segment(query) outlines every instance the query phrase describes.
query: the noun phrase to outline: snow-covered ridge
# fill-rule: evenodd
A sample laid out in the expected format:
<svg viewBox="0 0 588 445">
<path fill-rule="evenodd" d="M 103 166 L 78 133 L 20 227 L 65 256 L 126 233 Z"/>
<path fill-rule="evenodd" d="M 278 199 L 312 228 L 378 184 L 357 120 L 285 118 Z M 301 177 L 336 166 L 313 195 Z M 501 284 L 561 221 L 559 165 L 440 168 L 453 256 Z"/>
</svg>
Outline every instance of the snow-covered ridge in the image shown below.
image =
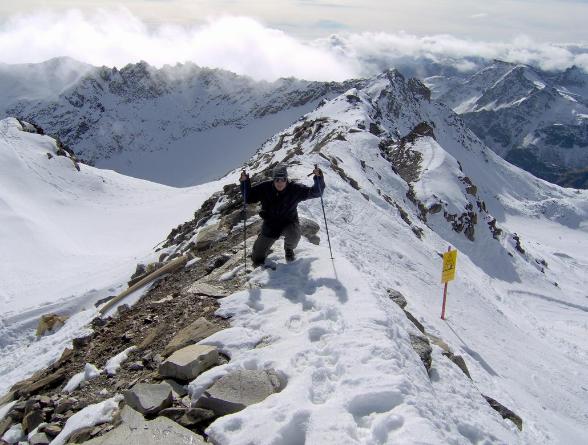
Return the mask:
<svg viewBox="0 0 588 445">
<path fill-rule="evenodd" d="M 83 68 L 75 82 L 61 82 L 62 89 L 48 99 L 35 95 L 37 85 L 26 82 L 21 89 L 28 87 L 33 91 L 13 92 L 12 81 L 0 79 L 0 97 L 7 97 L 0 109 L 0 116 L 18 116 L 34 122 L 59 138 L 82 158 L 102 168 L 111 168 L 121 173 L 170 185 L 187 186 L 215 179 L 225 173 L 228 166 L 238 165 L 248 159 L 260 144 L 316 106 L 321 99 L 333 97 L 358 82 L 311 82 L 287 78 L 270 83 L 257 81 L 222 70 L 202 68 L 190 63 L 156 69 L 143 61 L 120 69 L 103 67 Z M 51 71 L 60 60 L 42 63 L 34 69 Z M 11 80 L 11 67 L 15 72 L 26 71 L 29 67 L 17 66 L 7 67 L 5 77 Z"/>
<path fill-rule="evenodd" d="M 237 293 L 222 302 L 221 313 L 232 315 L 235 328 L 210 340 L 234 358 L 226 368 L 214 369 L 192 383 L 196 394 L 230 369 L 276 367 L 287 374 L 291 388 L 237 414 L 219 419 L 206 431 L 220 443 L 243 443 L 257 436 L 262 418 L 270 438 L 304 437 L 309 441 L 355 443 L 436 443 L 484 441 L 491 443 L 572 443 L 585 440 L 586 392 L 577 392 L 577 383 L 588 376 L 578 357 L 588 357 L 588 351 L 580 339 L 587 333 L 580 320 L 585 314 L 586 232 L 588 228 L 588 193 L 553 186 L 505 162 L 485 146 L 447 106 L 431 101 L 419 82 L 405 80 L 398 72 L 388 71 L 361 88 L 352 89 L 326 103 L 265 143 L 247 165 L 255 180 L 261 180 L 278 161 L 290 164 L 290 176 L 303 181 L 315 162 L 325 172 L 327 187 L 324 199 L 336 261 L 334 273 L 328 262 L 328 248 L 303 244 L 299 266 L 257 275 L 251 279 L 263 289 Z M 368 374 L 346 354 L 359 357 L 368 349 L 376 362 L 384 355 L 393 361 L 401 359 L 410 325 L 387 306 L 386 291 L 390 287 L 407 295 L 410 309 L 429 332 L 449 342 L 451 348 L 464 355 L 477 390 L 502 401 L 525 419 L 521 434 L 509 424 L 491 419 L 491 412 L 467 403 L 481 396 L 463 392 L 471 384 L 436 356 L 430 383 L 413 374 L 412 361 L 377 377 L 391 362 L 377 362 Z M 450 284 L 449 322 L 440 321 L 440 255 L 450 244 L 459 250 L 458 279 Z M 352 296 L 354 303 L 366 297 L 358 309 L 341 301 L 328 283 L 330 279 L 362 294 Z M 168 240 L 184 239 L 175 246 L 179 253 L 187 249 L 195 226 L 188 224 Z M 303 214 L 318 221 L 322 215 L 319 201 L 310 201 L 301 206 Z M 400 331 L 392 344 L 379 336 L 377 326 L 392 326 Z M 351 327 L 363 342 L 345 347 Z M 268 347 L 250 349 L 256 338 L 272 338 Z M 307 360 L 300 370 L 288 350 Z M 317 346 L 302 343 L 305 331 L 310 339 L 319 337 Z M 308 314 L 296 307 L 297 301 L 315 309 Z M 223 179 L 233 183 L 240 173 L 236 169 Z M 385 393 L 394 403 L 385 403 L 373 393 Z M 283 330 L 293 322 L 297 326 L 293 336 Z M 224 198 L 220 195 L 214 209 L 222 208 Z M 308 283 L 309 289 L 298 290 L 299 283 Z M 279 418 L 271 415 L 276 412 L 289 413 Z M 376 346 L 367 339 L 378 338 Z M 280 261 L 279 252 L 271 258 Z"/>
</svg>

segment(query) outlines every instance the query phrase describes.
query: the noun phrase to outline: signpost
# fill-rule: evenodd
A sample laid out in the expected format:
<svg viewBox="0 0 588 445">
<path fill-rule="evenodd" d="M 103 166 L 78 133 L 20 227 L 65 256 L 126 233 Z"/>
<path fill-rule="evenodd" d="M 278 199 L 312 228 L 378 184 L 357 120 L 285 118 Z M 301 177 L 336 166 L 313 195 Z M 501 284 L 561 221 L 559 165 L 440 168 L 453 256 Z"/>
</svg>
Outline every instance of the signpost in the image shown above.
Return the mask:
<svg viewBox="0 0 588 445">
<path fill-rule="evenodd" d="M 448 282 L 455 279 L 456 269 L 457 254 L 457 250 L 452 250 L 450 245 L 447 252 L 443 256 L 443 268 L 442 272 L 441 281 L 444 285 L 443 301 L 442 308 L 441 319 L 445 320 L 445 313 L 447 292 Z"/>
</svg>

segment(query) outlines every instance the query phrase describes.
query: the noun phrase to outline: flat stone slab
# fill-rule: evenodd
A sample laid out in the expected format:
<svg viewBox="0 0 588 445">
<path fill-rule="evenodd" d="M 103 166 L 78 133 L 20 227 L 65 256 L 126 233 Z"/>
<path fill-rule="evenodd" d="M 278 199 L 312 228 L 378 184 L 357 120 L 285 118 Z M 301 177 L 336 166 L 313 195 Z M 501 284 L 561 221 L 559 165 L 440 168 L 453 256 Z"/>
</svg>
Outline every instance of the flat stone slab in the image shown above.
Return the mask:
<svg viewBox="0 0 588 445">
<path fill-rule="evenodd" d="M 225 297 L 229 295 L 229 293 L 223 289 L 217 287 L 208 283 L 202 282 L 196 282 L 188 287 L 186 290 L 189 293 L 209 296 L 215 298 L 221 298 Z"/>
<path fill-rule="evenodd" d="M 165 348 L 164 352 L 164 356 L 168 356 L 174 352 L 190 345 L 191 345 L 196 343 L 223 329 L 211 323 L 203 317 L 201 317 L 178 332 L 172 339 Z"/>
<path fill-rule="evenodd" d="M 178 380 L 185 381 L 189 381 L 194 379 L 203 372 L 213 366 L 217 365 L 219 360 L 219 355 L 216 347 L 205 345 L 190 345 L 175 352 L 159 366 L 159 374 L 163 377 L 169 377 Z"/>
<path fill-rule="evenodd" d="M 157 413 L 163 409 L 171 406 L 173 402 L 172 389 L 170 385 L 163 383 L 165 384 L 138 384 L 134 386 L 124 394 L 124 399 L 128 406 L 145 415 L 152 415 Z"/>
<path fill-rule="evenodd" d="M 177 423 L 165 417 L 158 417 L 151 421 L 147 421 L 137 412 L 126 406 L 121 411 L 122 424 L 118 427 L 102 436 L 93 439 L 84 443 L 88 445 L 162 445 L 166 444 L 181 445 L 207 445 L 202 437 L 183 427 Z"/>
<path fill-rule="evenodd" d="M 279 392 L 282 388 L 282 384 L 278 375 L 274 370 L 240 370 L 224 376 L 220 379 L 199 398 L 196 403 L 196 407 L 212 410 L 216 415 L 221 416 L 237 412 L 250 405 L 261 402 L 271 394 Z"/>
</svg>

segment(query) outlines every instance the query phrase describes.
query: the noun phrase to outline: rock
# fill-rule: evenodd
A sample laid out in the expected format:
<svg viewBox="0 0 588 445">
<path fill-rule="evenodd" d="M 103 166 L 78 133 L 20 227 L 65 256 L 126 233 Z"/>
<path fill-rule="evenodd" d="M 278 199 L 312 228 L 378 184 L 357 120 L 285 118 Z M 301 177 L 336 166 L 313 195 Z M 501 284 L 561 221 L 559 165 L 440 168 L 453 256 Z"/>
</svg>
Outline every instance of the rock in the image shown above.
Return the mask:
<svg viewBox="0 0 588 445">
<path fill-rule="evenodd" d="M 43 415 L 41 409 L 34 409 L 29 412 L 25 415 L 22 423 L 24 432 L 27 434 L 34 430 L 36 427 L 44 421 Z"/>
<path fill-rule="evenodd" d="M 15 422 L 11 416 L 7 416 L 0 420 L 0 439 L 4 434 L 11 426 Z"/>
<path fill-rule="evenodd" d="M 73 398 L 68 398 L 62 400 L 58 402 L 54 412 L 56 414 L 63 414 L 73 409 L 73 407 L 77 404 L 77 400 Z"/>
<path fill-rule="evenodd" d="M 29 444 L 32 445 L 48 445 L 50 442 L 50 440 L 46 433 L 35 433 L 29 440 Z"/>
<path fill-rule="evenodd" d="M 39 429 L 40 432 L 45 432 L 48 436 L 52 437 L 56 437 L 62 431 L 62 427 L 61 427 L 57 424 L 49 424 Z"/>
<path fill-rule="evenodd" d="M 405 310 L 404 311 L 404 312 L 406 316 L 415 326 L 421 333 L 425 334 L 425 330 L 423 325 L 409 312 Z"/>
<path fill-rule="evenodd" d="M 230 255 L 226 254 L 222 254 L 218 256 L 217 256 L 207 263 L 206 270 L 209 273 L 225 264 L 231 257 Z"/>
<path fill-rule="evenodd" d="M 3 439 L 0 443 L 3 444 L 7 443 L 10 444 L 16 444 L 26 439 L 26 436 L 23 431 L 21 424 L 15 424 L 10 427 L 10 429 L 3 435 L 2 439 Z"/>
<path fill-rule="evenodd" d="M 418 336 L 413 334 L 409 334 L 412 346 L 419 356 L 428 372 L 431 368 L 432 360 L 432 349 L 428 340 L 426 337 Z"/>
<path fill-rule="evenodd" d="M 116 310 L 117 310 L 117 315 L 119 315 L 119 316 L 129 311 L 130 310 L 130 306 L 127 304 L 122 304 L 118 306 Z"/>
<path fill-rule="evenodd" d="M 187 395 L 188 393 L 187 387 L 171 379 L 167 379 L 163 381 L 171 387 L 174 394 L 177 395 L 177 398 L 181 398 Z"/>
<path fill-rule="evenodd" d="M 69 348 L 65 348 L 62 353 L 62 354 L 58 360 L 53 366 L 56 368 L 59 368 L 73 356 L 73 349 Z"/>
<path fill-rule="evenodd" d="M 91 341 L 92 340 L 93 334 L 89 334 L 89 335 L 83 337 L 73 338 L 72 342 L 74 349 L 81 349 L 88 345 Z"/>
<path fill-rule="evenodd" d="M 209 322 L 203 317 L 196 320 L 192 323 L 178 332 L 167 345 L 164 350 L 164 355 L 168 356 L 174 352 L 185 347 L 198 342 L 221 330 L 221 328 Z"/>
<path fill-rule="evenodd" d="M 181 425 L 187 428 L 192 428 L 203 423 L 208 422 L 216 417 L 217 417 L 213 411 L 207 409 L 199 408 L 189 408 L 186 412 L 177 422 Z"/>
<path fill-rule="evenodd" d="M 142 362 L 141 361 L 137 361 L 132 363 L 128 366 L 128 369 L 131 371 L 140 371 L 144 369 L 144 366 Z"/>
<path fill-rule="evenodd" d="M 137 384 L 124 393 L 125 402 L 132 408 L 145 415 L 151 415 L 156 414 L 163 409 L 171 406 L 173 402 L 172 393 L 172 388 L 166 384 Z"/>
<path fill-rule="evenodd" d="M 64 381 L 65 377 L 65 369 L 59 369 L 58 371 L 34 382 L 26 384 L 18 391 L 21 396 L 26 396 L 34 394 L 45 388 L 57 385 Z"/>
<path fill-rule="evenodd" d="M 511 410 L 507 408 L 489 396 L 483 395 L 486 400 L 494 410 L 495 410 L 501 415 L 503 419 L 507 419 L 513 422 L 521 432 L 523 427 L 523 422 L 521 417 L 516 414 Z"/>
<path fill-rule="evenodd" d="M 165 417 L 158 417 L 151 421 L 147 421 L 138 413 L 125 405 L 121 413 L 122 424 L 116 428 L 99 437 L 97 437 L 85 443 L 87 445 L 115 445 L 126 444 L 159 445 L 169 444 L 178 445 L 207 445 L 202 437 L 183 427 L 177 423 Z"/>
<path fill-rule="evenodd" d="M 39 337 L 48 333 L 54 332 L 63 326 L 68 318 L 67 316 L 63 316 L 53 313 L 42 315 L 39 321 L 36 332 L 36 336 Z"/>
<path fill-rule="evenodd" d="M 300 226 L 302 235 L 306 237 L 308 241 L 316 245 L 320 244 L 320 237 L 317 235 L 320 229 L 319 224 L 314 221 L 307 218 L 300 218 Z"/>
<path fill-rule="evenodd" d="M 94 427 L 86 427 L 78 430 L 71 434 L 71 435 L 68 440 L 68 443 L 77 443 L 75 444 L 83 443 L 87 441 L 92 437 L 92 433 L 94 429 Z"/>
<path fill-rule="evenodd" d="M 216 417 L 215 413 L 213 411 L 201 408 L 169 408 L 161 411 L 158 415 L 164 416 L 174 421 L 187 428 L 192 428 L 196 426 L 209 421 Z"/>
<path fill-rule="evenodd" d="M 445 343 L 442 339 L 431 334 L 426 334 L 430 342 L 431 343 L 435 345 L 440 347 L 445 353 L 449 353 L 452 354 L 452 353 L 449 347 L 446 342 Z"/>
<path fill-rule="evenodd" d="M 193 294 L 200 295 L 204 295 L 215 298 L 222 298 L 227 296 L 230 294 L 224 290 L 210 284 L 202 282 L 198 282 L 193 284 L 186 289 L 186 292 Z"/>
<path fill-rule="evenodd" d="M 163 377 L 170 377 L 174 379 L 186 381 L 195 379 L 200 374 L 209 368 L 216 365 L 219 359 L 218 351 L 216 347 L 205 345 L 191 345 L 179 350 L 175 352 L 159 366 L 159 374 Z"/>
<path fill-rule="evenodd" d="M 46 407 L 52 405 L 52 401 L 50 397 L 46 396 L 40 396 L 39 398 L 39 402 L 41 407 Z"/>
<path fill-rule="evenodd" d="M 199 398 L 196 403 L 196 407 L 212 410 L 218 416 L 222 416 L 240 411 L 250 405 L 260 402 L 272 394 L 281 391 L 282 387 L 279 377 L 274 370 L 240 370 L 224 376 L 220 379 Z"/>
<path fill-rule="evenodd" d="M 438 203 L 434 203 L 436 204 L 431 205 L 428 210 L 429 213 L 434 214 L 438 213 L 443 209 L 442 204 Z"/>
<path fill-rule="evenodd" d="M 454 355 L 453 353 L 443 353 L 443 355 L 447 356 L 452 362 L 458 366 L 467 377 L 471 380 L 471 376 L 467 367 L 467 365 L 464 360 L 462 356 L 458 355 Z"/>
<path fill-rule="evenodd" d="M 393 289 L 387 289 L 388 297 L 403 309 L 407 306 L 407 301 L 405 297 L 398 291 Z"/>
<path fill-rule="evenodd" d="M 103 304 L 106 303 L 116 297 L 116 295 L 112 295 L 105 297 L 98 300 L 94 303 L 94 306 L 97 308 Z M 99 316 L 98 318 L 100 318 Z"/>
<path fill-rule="evenodd" d="M 215 224 L 201 230 L 197 236 L 196 240 L 195 249 L 198 251 L 203 251 L 207 249 L 212 246 L 212 244 L 222 240 L 226 238 L 226 234 L 220 230 L 220 224 Z"/>
<path fill-rule="evenodd" d="M 0 398 L 0 406 L 2 406 L 15 400 L 16 398 L 16 391 L 9 391 L 9 392 Z"/>
</svg>

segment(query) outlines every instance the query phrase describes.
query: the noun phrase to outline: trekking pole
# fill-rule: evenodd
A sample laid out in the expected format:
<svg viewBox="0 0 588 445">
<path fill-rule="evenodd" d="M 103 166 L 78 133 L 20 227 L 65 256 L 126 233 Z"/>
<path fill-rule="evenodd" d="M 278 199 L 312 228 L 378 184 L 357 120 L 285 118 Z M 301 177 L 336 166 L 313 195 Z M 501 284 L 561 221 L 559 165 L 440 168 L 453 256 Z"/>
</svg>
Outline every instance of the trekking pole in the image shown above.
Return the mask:
<svg viewBox="0 0 588 445">
<path fill-rule="evenodd" d="M 327 235 L 330 253 L 331 255 L 331 259 L 334 259 L 333 256 L 328 228 L 328 226 L 326 216 L 323 199 L 322 195 L 322 191 L 320 183 L 320 181 L 317 181 L 318 186 L 319 190 L 322 209 L 324 218 Z M 318 165 L 316 163 L 315 165 L 315 169 L 318 169 Z"/>
<path fill-rule="evenodd" d="M 244 229 L 244 271 L 245 275 L 247 273 L 246 264 L 247 257 L 246 250 L 246 243 L 247 237 L 246 233 L 247 215 L 247 189 L 244 183 L 245 182 L 242 182 L 243 192 L 243 205 L 244 217 L 243 221 L 244 221 L 243 225 Z"/>
</svg>

